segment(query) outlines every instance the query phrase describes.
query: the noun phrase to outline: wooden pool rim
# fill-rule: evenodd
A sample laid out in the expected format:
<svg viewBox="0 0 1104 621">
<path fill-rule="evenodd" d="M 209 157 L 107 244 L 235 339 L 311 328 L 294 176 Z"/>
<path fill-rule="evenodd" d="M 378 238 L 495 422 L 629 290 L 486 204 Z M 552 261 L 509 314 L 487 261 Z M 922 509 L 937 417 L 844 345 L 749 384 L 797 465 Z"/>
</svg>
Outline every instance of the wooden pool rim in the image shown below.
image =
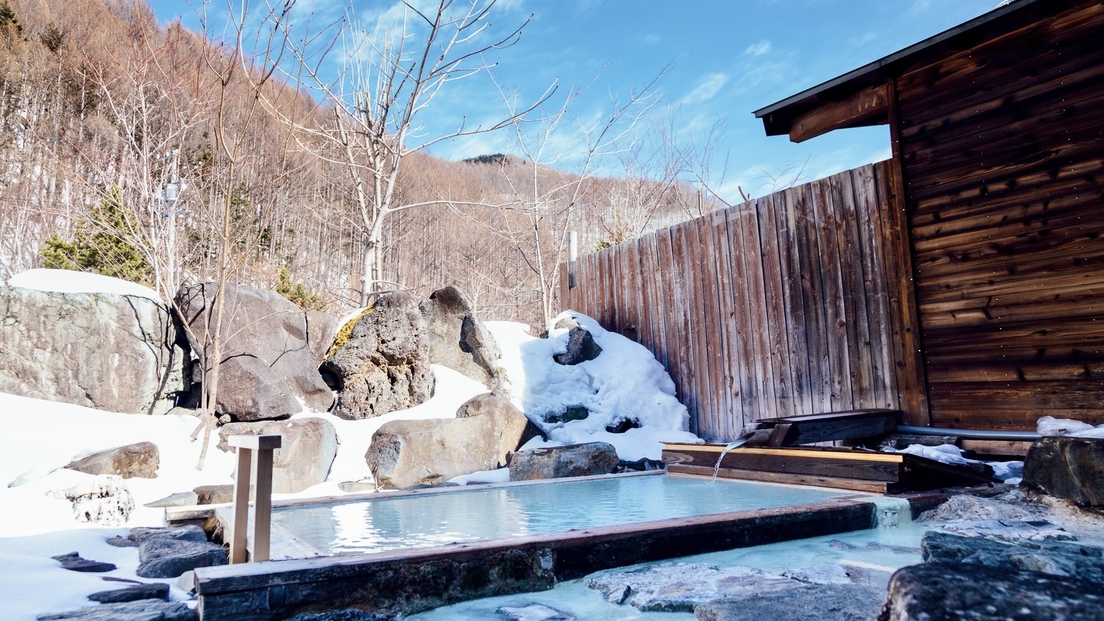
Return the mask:
<svg viewBox="0 0 1104 621">
<path fill-rule="evenodd" d="M 236 620 L 265 621 L 284 619 L 299 613 L 355 608 L 388 615 L 407 615 L 449 604 L 484 597 L 550 589 L 559 581 L 575 579 L 605 569 L 704 553 L 872 528 L 876 519 L 876 504 L 854 498 L 837 498 L 816 503 L 660 520 L 435 547 L 201 568 L 194 571 L 202 621 Z"/>
</svg>

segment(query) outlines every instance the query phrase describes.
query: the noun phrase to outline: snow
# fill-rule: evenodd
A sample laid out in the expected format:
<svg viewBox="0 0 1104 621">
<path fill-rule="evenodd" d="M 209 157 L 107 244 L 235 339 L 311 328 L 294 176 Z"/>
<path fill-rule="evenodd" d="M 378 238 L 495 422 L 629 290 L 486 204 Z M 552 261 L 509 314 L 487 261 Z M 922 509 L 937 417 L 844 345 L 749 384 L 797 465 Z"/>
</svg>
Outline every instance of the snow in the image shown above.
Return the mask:
<svg viewBox="0 0 1104 621">
<path fill-rule="evenodd" d="M 1094 426 L 1085 422 L 1069 419 L 1061 419 L 1043 415 L 1037 422 L 1037 432 L 1042 436 L 1063 436 L 1089 438 L 1104 438 L 1104 424 Z"/>
<path fill-rule="evenodd" d="M 887 449 L 887 452 L 905 453 L 933 460 L 941 463 L 957 465 L 985 463 L 992 467 L 996 478 L 1006 483 L 1017 484 L 1022 475 L 1023 461 L 999 461 L 985 462 L 964 457 L 963 450 L 954 445 L 946 444 L 935 446 L 930 446 L 914 444 L 900 450 Z"/>
<path fill-rule="evenodd" d="M 155 291 L 145 286 L 123 280 L 97 274 L 69 270 L 47 269 L 32 269 L 13 276 L 8 281 L 8 286 L 58 293 L 103 293 L 142 297 L 161 302 L 161 296 Z"/>
<path fill-rule="evenodd" d="M 594 319 L 568 310 L 552 321 L 551 326 L 564 319 L 572 319 L 589 332 L 603 351 L 596 359 L 572 366 L 559 365 L 552 356 L 566 351 L 569 330 L 552 329 L 547 339 L 534 338 L 522 324 L 487 322 L 502 352 L 501 364 L 506 371 L 514 404 L 550 435 L 547 443 L 535 438 L 526 448 L 549 445 L 601 441 L 613 444 L 622 460 L 660 459 L 663 442 L 701 443 L 700 438 L 688 432 L 689 415 L 685 407 L 676 399 L 674 382 L 646 348 L 618 334 L 605 331 Z M 572 406 L 586 408 L 589 414 L 585 419 L 559 423 L 545 423 L 549 417 L 559 415 Z M 621 433 L 610 433 L 605 429 L 623 419 L 636 420 L 640 426 Z"/>
</svg>

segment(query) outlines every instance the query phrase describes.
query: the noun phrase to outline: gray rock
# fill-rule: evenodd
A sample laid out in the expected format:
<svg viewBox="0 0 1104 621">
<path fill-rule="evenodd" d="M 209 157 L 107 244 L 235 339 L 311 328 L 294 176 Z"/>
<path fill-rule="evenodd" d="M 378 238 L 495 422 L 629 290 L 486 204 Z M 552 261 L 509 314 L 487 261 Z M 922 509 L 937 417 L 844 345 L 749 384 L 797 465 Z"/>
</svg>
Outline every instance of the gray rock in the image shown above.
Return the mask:
<svg viewBox="0 0 1104 621">
<path fill-rule="evenodd" d="M 386 423 L 374 434 L 365 458 L 379 486 L 393 489 L 441 483 L 458 476 L 505 466 L 509 453 L 516 450 L 531 427 L 527 418 L 504 397 L 491 393 L 475 397 L 462 405 L 455 419 L 399 420 Z"/>
<path fill-rule="evenodd" d="M 168 601 L 170 587 L 166 582 L 134 585 L 120 589 L 95 592 L 87 596 L 89 600 L 105 604 L 112 603 L 130 602 L 150 599 Z"/>
<path fill-rule="evenodd" d="M 196 504 L 200 505 L 215 504 L 224 504 L 233 502 L 233 484 L 214 484 L 198 486 L 193 490 L 197 497 Z"/>
<path fill-rule="evenodd" d="M 242 354 L 228 358 L 220 365 L 219 387 L 216 403 L 216 411 L 238 421 L 253 421 L 285 419 L 301 411 L 302 407 L 282 377 L 257 357 Z"/>
<path fill-rule="evenodd" d="M 306 313 L 308 341 L 313 361 L 317 368 L 326 358 L 339 328 L 337 317 L 320 311 L 308 310 Z"/>
<path fill-rule="evenodd" d="M 166 602 L 158 600 L 140 600 L 134 602 L 103 604 L 62 613 L 40 615 L 35 618 L 39 621 L 198 621 L 197 613 L 182 602 Z"/>
<path fill-rule="evenodd" d="M 203 542 L 209 541 L 205 531 L 197 525 L 187 525 L 176 527 L 133 527 L 128 534 L 128 539 L 140 544 L 152 539 L 166 539 L 180 541 Z"/>
<path fill-rule="evenodd" d="M 1026 540 L 1031 541 L 1058 540 L 1072 540 L 1076 538 L 1062 528 L 1045 520 L 981 520 L 979 521 L 953 522 L 940 525 L 940 530 L 964 535 L 1013 542 Z"/>
<path fill-rule="evenodd" d="M 665 563 L 624 570 L 613 570 L 594 574 L 586 578 L 587 586 L 600 592 L 611 604 L 629 604 L 641 611 L 664 612 L 692 612 L 696 606 L 712 600 L 797 588 L 802 583 L 751 567 L 735 567 L 723 568 L 697 563 Z"/>
<path fill-rule="evenodd" d="M 109 294 L 75 293 L 55 293 L 0 286 L 0 343 L 19 343 L 20 347 L 0 347 L 0 391 L 33 398 L 69 403 L 109 411 L 137 414 L 163 414 L 172 407 L 176 393 L 187 389 L 184 371 L 188 358 L 168 307 L 160 302 L 141 297 Z"/>
<path fill-rule="evenodd" d="M 312 410 L 327 411 L 333 402 L 333 394 L 320 376 L 310 340 L 316 333 L 308 330 L 308 316 L 293 303 L 277 293 L 243 286 L 227 285 L 225 295 L 225 310 L 221 333 L 225 339 L 222 352 L 223 362 L 243 354 L 255 357 L 286 382 L 286 390 L 299 397 Z M 209 283 L 182 288 L 175 296 L 185 321 L 190 327 L 189 340 L 194 351 L 202 351 L 203 342 L 208 339 L 208 311 L 214 307 L 210 302 L 217 293 L 217 284 Z M 317 338 L 324 340 L 328 338 L 323 329 Z M 328 347 L 328 343 L 318 343 L 317 348 Z"/>
<path fill-rule="evenodd" d="M 1045 437 L 1032 444 L 1025 459 L 1022 486 L 1027 489 L 1068 500 L 1082 506 L 1097 508 L 1104 507 L 1104 438 Z"/>
<path fill-rule="evenodd" d="M 580 327 L 570 329 L 566 352 L 552 356 L 558 364 L 567 366 L 580 364 L 595 359 L 602 352 L 602 348 L 595 342 L 590 332 Z"/>
<path fill-rule="evenodd" d="M 695 619 L 702 621 L 744 621 L 748 619 L 759 619 L 777 621 L 868 621 L 875 618 L 881 609 L 885 590 L 853 584 L 813 584 L 785 590 L 760 593 L 752 593 L 742 597 L 710 601 L 695 607 Z"/>
<path fill-rule="evenodd" d="M 501 355 L 492 335 L 476 317 L 471 303 L 457 288 L 450 286 L 433 292 L 419 307 L 426 324 L 426 341 L 429 348 L 430 363 L 446 366 L 482 383 L 493 390 L 501 384 L 502 375 L 497 362 Z"/>
<path fill-rule="evenodd" d="M 135 548 L 139 545 L 136 541 L 116 535 L 106 540 L 105 543 L 114 547 L 125 548 Z"/>
<path fill-rule="evenodd" d="M 607 474 L 614 472 L 619 463 L 615 447 L 602 441 L 581 444 L 555 447 L 546 447 L 522 450 L 514 454 L 509 465 L 511 481 L 519 481 Z"/>
<path fill-rule="evenodd" d="M 231 435 L 280 435 L 282 439 L 281 447 L 274 452 L 273 475 L 273 491 L 277 493 L 295 493 L 325 481 L 338 450 L 338 438 L 333 424 L 322 418 L 301 418 L 291 421 L 272 421 L 264 423 L 233 423 L 223 426 L 219 432 L 219 448 L 225 451 L 232 450 L 226 442 Z"/>
<path fill-rule="evenodd" d="M 87 573 L 102 573 L 116 570 L 117 566 L 111 563 L 91 560 L 82 558 L 77 551 L 65 554 L 51 557 L 53 560 L 57 560 L 63 568 L 72 571 Z"/>
<path fill-rule="evenodd" d="M 545 418 L 545 422 L 552 424 L 560 424 L 578 420 L 584 420 L 589 417 L 589 410 L 584 406 L 579 405 L 577 406 L 568 406 L 562 414 L 554 414 Z"/>
<path fill-rule="evenodd" d="M 1009 568 L 1032 571 L 1059 576 L 1066 576 L 1104 583 L 1104 548 L 1075 542 L 1059 541 L 1036 541 L 1024 540 L 1014 544 L 1002 542 L 976 536 L 968 536 L 936 531 L 928 531 L 922 536 L 922 559 L 932 562 L 977 564 L 995 568 Z"/>
<path fill-rule="evenodd" d="M 353 329 L 349 341 L 323 362 L 322 371 L 334 379 L 340 392 L 334 414 L 342 418 L 353 420 L 372 418 L 423 403 L 433 395 L 433 378 L 429 365 L 429 353 L 425 321 L 414 298 L 410 294 L 402 292 L 382 296 L 372 311 L 361 316 Z"/>
<path fill-rule="evenodd" d="M 201 542 L 167 537 L 153 537 L 143 540 L 139 547 L 139 565 L 136 571 L 137 576 L 148 578 L 176 578 L 185 572 L 196 568 L 223 565 L 228 564 L 228 550 L 222 546 L 205 541 Z"/>
<path fill-rule="evenodd" d="M 885 605 L 878 621 L 927 621 L 943 619 L 969 619 L 973 621 L 1004 621 L 1008 619 L 1040 621 L 1097 621 L 1104 620 L 1104 588 L 1099 583 L 1029 571 L 1018 571 L 1008 568 L 996 568 L 975 564 L 954 564 L 932 562 L 901 568 L 891 578 Z"/>
<path fill-rule="evenodd" d="M 965 522 L 974 523 L 987 520 L 1014 521 L 1041 519 L 1044 514 L 1037 505 L 1023 502 L 1021 494 L 1013 493 L 1004 497 L 992 498 L 963 494 L 953 496 L 933 509 L 922 512 L 917 521 L 926 522 L 931 521 L 944 523 L 955 522 Z"/>
<path fill-rule="evenodd" d="M 139 442 L 100 452 L 70 463 L 65 468 L 90 474 L 118 475 L 125 479 L 134 477 L 143 478 L 156 478 L 159 465 L 159 451 L 156 445 L 150 442 Z"/>
</svg>

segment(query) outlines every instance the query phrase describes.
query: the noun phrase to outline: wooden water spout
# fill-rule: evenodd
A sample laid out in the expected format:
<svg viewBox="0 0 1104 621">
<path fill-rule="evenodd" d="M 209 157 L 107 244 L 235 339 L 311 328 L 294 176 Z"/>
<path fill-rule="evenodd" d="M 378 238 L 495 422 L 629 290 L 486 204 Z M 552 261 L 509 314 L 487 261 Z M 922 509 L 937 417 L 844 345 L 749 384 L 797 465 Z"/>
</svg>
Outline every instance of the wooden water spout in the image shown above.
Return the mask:
<svg viewBox="0 0 1104 621">
<path fill-rule="evenodd" d="M 247 562 L 247 535 L 249 516 L 249 504 L 250 488 L 254 487 L 253 546 L 252 555 L 248 560 L 264 561 L 269 559 L 271 522 L 271 498 L 274 450 L 281 447 L 282 439 L 280 435 L 237 435 L 228 437 L 228 443 L 237 449 L 238 458 L 234 489 L 233 512 L 231 527 L 230 564 Z"/>
</svg>

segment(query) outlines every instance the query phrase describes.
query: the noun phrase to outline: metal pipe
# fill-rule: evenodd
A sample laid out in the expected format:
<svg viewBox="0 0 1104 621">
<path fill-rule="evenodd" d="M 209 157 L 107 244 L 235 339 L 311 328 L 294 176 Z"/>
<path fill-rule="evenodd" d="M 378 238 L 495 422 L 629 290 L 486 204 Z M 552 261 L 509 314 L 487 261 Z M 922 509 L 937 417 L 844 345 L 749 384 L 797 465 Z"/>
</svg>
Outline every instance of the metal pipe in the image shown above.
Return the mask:
<svg viewBox="0 0 1104 621">
<path fill-rule="evenodd" d="M 983 430 L 947 428 L 926 427 L 903 425 L 898 425 L 895 430 L 900 433 L 920 435 L 945 436 L 954 436 L 967 439 L 1008 441 L 1037 441 L 1041 437 L 1037 432 L 1027 431 Z"/>
</svg>

